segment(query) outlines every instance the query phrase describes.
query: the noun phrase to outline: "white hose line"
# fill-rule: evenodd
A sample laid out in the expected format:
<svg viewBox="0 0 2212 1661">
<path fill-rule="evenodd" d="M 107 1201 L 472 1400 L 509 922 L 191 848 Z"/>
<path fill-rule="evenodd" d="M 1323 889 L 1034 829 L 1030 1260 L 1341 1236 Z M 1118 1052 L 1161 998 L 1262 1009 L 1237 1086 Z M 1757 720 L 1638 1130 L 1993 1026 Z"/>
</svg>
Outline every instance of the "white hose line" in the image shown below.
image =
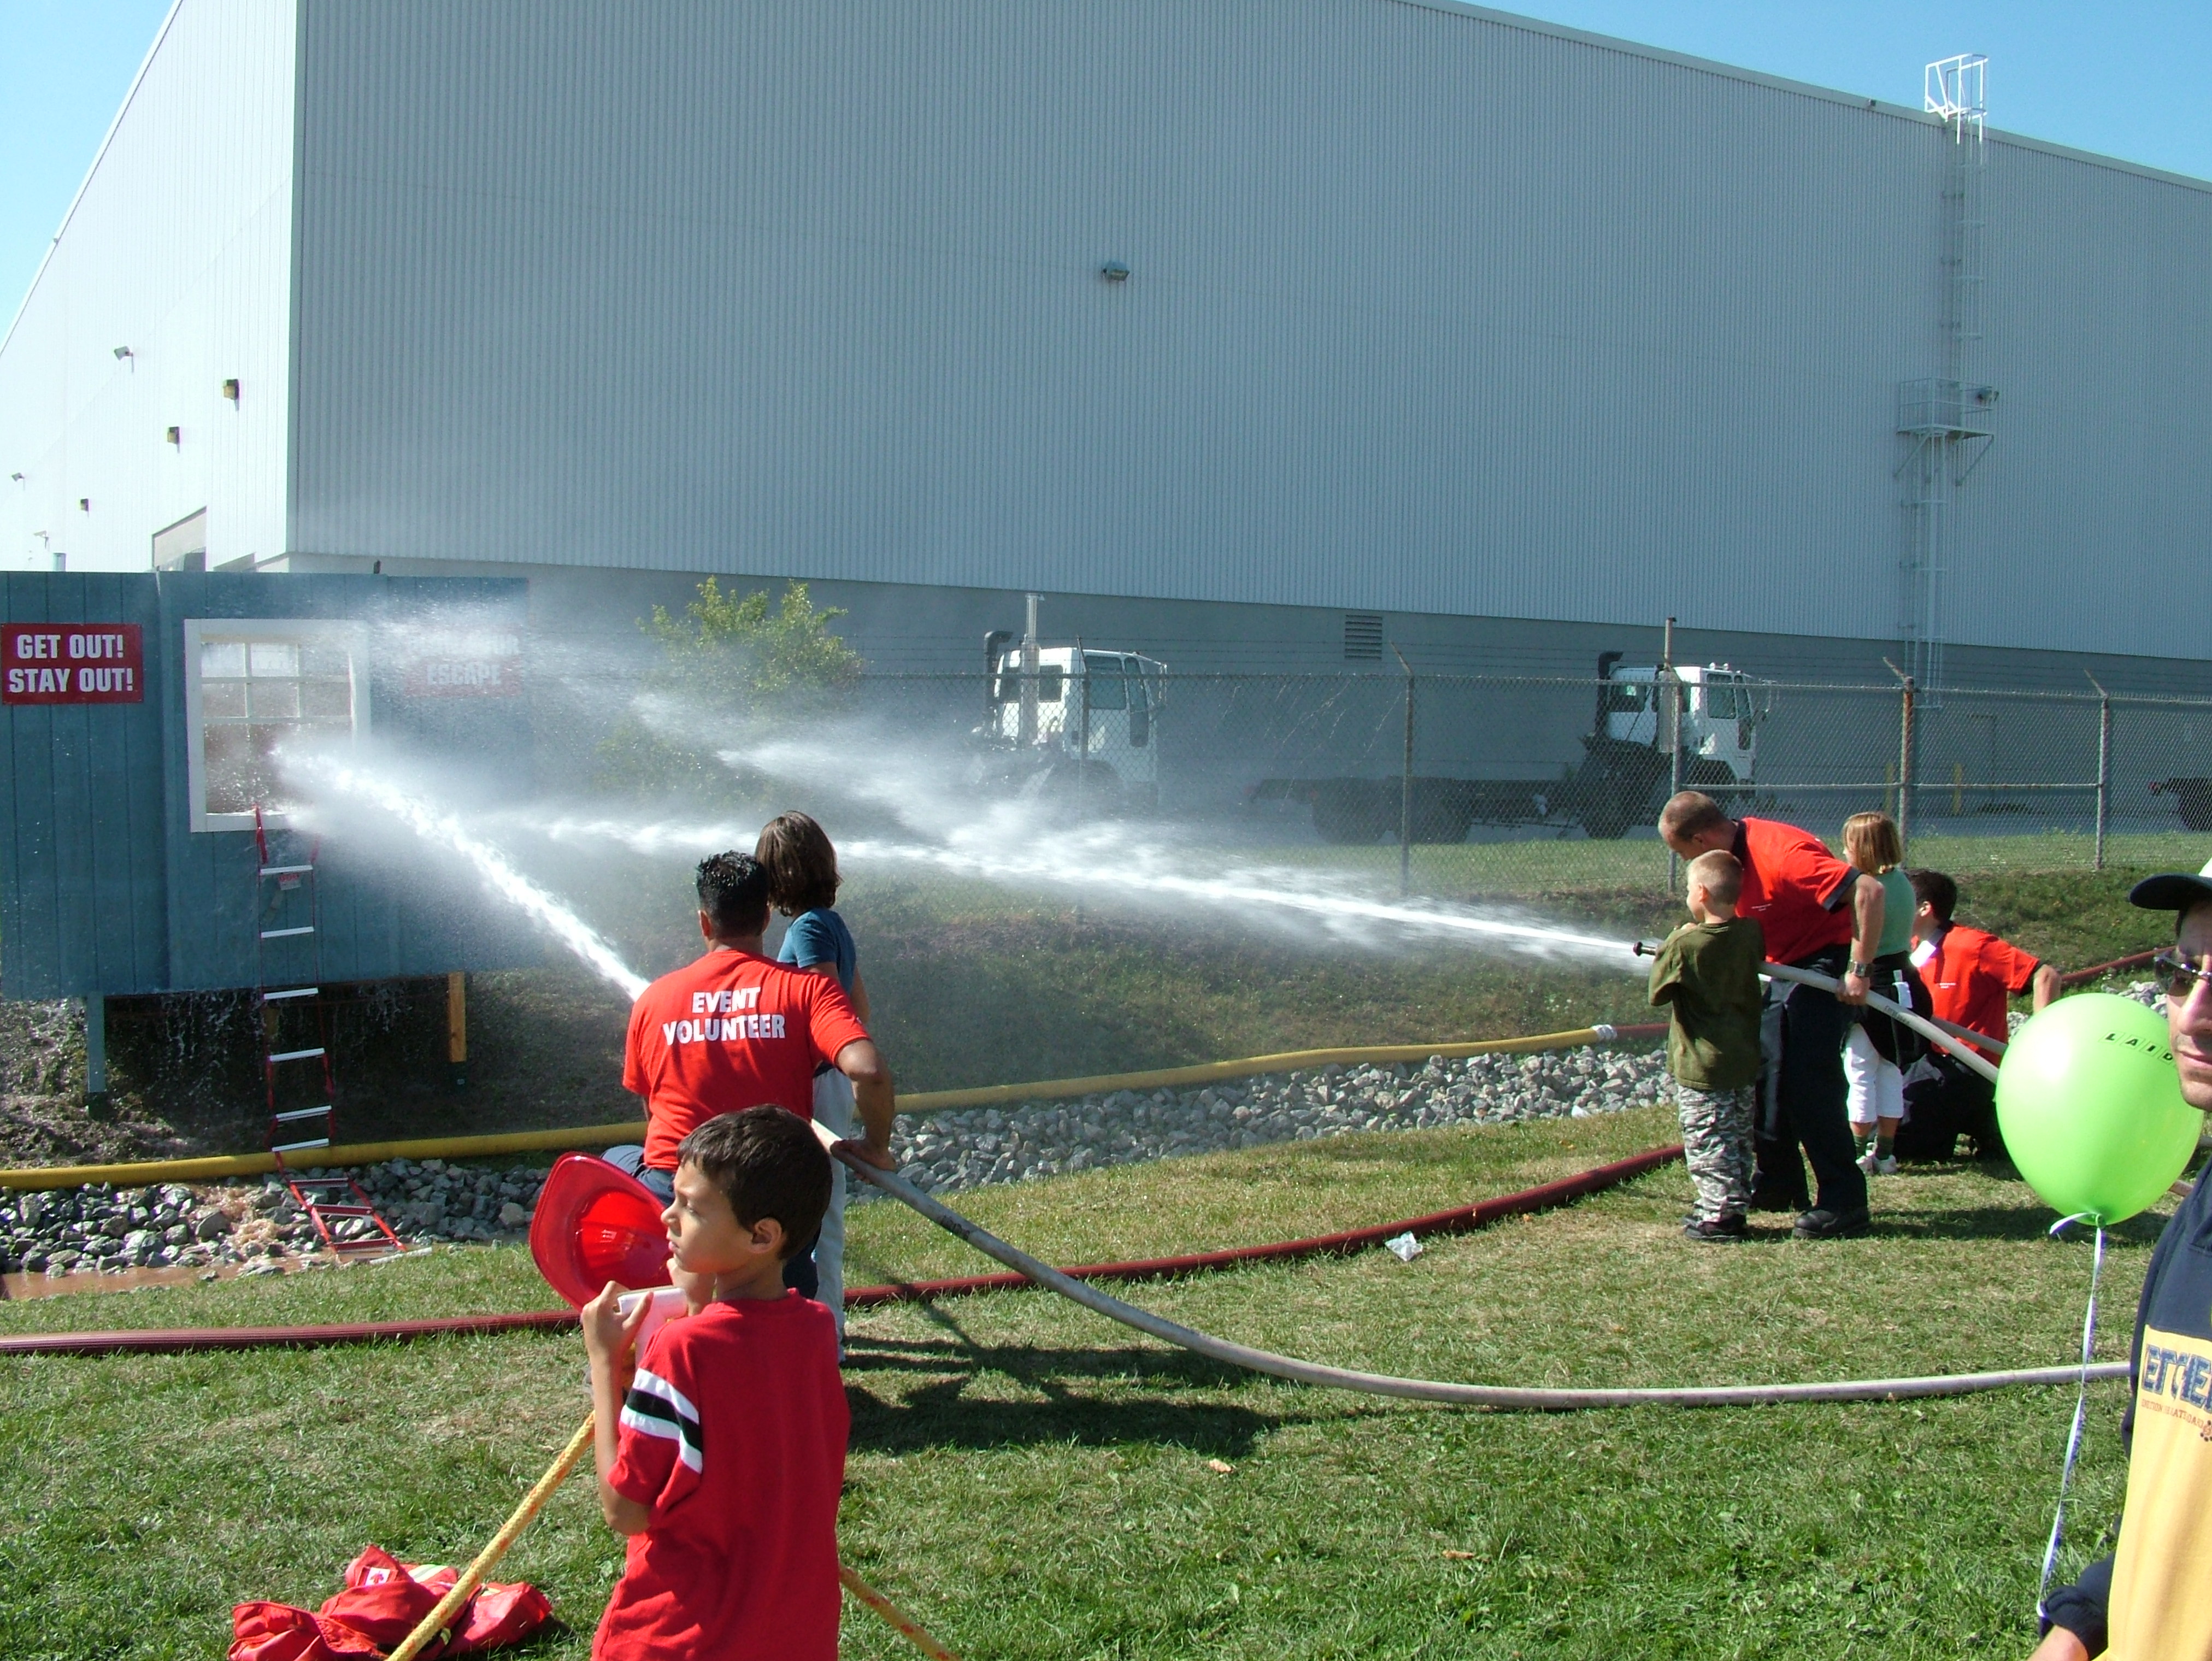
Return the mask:
<svg viewBox="0 0 2212 1661">
<path fill-rule="evenodd" d="M 1797 1402 L 1887 1401 L 1964 1394 L 2006 1387 L 2075 1385 L 2084 1375 L 2079 1366 L 1882 1379 L 1675 1388 L 1581 1389 L 1508 1387 L 1422 1380 L 1325 1366 L 1245 1346 L 1191 1329 L 1112 1295 L 1027 1255 L 903 1180 L 838 1149 L 836 1135 L 816 1122 L 817 1137 L 854 1172 L 975 1248 L 1037 1283 L 1115 1321 L 1224 1363 L 1304 1384 L 1373 1394 L 1489 1409 L 1552 1411 L 1641 1406 L 1719 1407 Z M 2087 1376 L 2096 1380 L 2125 1378 L 2126 1362 L 2093 1366 Z"/>
<path fill-rule="evenodd" d="M 1942 1027 L 1878 994 L 1869 993 L 1867 1004 L 1903 1022 L 1995 1084 L 1998 1070 L 1996 1065 L 1953 1034 L 1958 1030 L 1943 1022 Z M 1804 985 L 1834 993 L 1841 989 L 1836 979 L 1812 971 L 1768 962 L 1762 965 L 1759 973 L 1765 977 Z M 1976 1034 L 1976 1042 L 1995 1042 Z"/>
</svg>

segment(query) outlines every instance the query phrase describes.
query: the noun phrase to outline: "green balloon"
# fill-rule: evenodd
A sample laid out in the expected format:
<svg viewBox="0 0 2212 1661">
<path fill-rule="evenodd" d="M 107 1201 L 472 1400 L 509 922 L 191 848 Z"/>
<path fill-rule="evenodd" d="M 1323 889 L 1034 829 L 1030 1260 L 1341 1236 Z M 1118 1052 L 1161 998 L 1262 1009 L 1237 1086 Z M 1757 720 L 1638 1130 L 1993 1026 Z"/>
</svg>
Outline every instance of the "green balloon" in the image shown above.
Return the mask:
<svg viewBox="0 0 2212 1661">
<path fill-rule="evenodd" d="M 2012 1042 L 2001 1064 L 1995 1096 L 1999 1125 L 2014 1164 L 2039 1196 L 2062 1214 L 2109 1225 L 2135 1215 L 2155 1202 L 2188 1167 L 2206 1118 L 2183 1099 L 2164 1015 L 2132 1000 L 2102 992 L 2064 997 L 2033 1017 Z"/>
</svg>

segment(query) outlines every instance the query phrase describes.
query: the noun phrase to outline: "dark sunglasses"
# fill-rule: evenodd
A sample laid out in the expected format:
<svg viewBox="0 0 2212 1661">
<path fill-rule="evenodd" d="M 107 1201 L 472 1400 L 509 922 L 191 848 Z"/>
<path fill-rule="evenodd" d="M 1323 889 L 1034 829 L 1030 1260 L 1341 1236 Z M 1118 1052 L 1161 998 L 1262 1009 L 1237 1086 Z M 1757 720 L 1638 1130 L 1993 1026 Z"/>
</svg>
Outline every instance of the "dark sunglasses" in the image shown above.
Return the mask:
<svg viewBox="0 0 2212 1661">
<path fill-rule="evenodd" d="M 2212 985 L 2212 970 L 2195 967 L 2176 949 L 2159 953 L 2154 961 L 2154 967 L 2167 978 L 2166 993 L 2177 1002 L 2186 1001 L 2198 985 Z"/>
</svg>

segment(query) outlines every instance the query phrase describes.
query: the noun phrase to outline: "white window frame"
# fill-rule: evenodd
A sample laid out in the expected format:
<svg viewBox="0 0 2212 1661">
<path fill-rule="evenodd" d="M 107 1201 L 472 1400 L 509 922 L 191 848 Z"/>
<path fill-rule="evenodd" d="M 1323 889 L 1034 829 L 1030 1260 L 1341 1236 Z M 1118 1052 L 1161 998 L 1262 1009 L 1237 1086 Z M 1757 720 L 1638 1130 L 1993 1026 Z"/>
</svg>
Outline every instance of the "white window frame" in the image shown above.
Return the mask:
<svg viewBox="0 0 2212 1661">
<path fill-rule="evenodd" d="M 352 741 L 357 742 L 369 721 L 369 679 L 367 670 L 368 628 L 357 621 L 314 618 L 190 618 L 184 620 L 184 679 L 190 828 L 193 833 L 252 830 L 256 821 L 252 813 L 210 813 L 206 810 L 206 769 L 201 677 L 204 640 L 236 639 L 341 649 L 347 654 L 350 689 Z M 264 813 L 262 823 L 275 829 L 287 827 L 289 816 L 280 812 Z"/>
</svg>

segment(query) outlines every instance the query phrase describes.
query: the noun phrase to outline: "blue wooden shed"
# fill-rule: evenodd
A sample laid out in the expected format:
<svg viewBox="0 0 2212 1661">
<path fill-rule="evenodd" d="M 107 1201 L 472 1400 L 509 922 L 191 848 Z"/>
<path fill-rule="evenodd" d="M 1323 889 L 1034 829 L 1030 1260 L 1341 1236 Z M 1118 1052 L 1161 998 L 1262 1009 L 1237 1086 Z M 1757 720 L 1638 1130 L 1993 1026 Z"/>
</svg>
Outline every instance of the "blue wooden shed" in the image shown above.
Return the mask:
<svg viewBox="0 0 2212 1661">
<path fill-rule="evenodd" d="M 0 750 L 8 760 L 0 803 L 0 997 L 36 999 L 241 988 L 307 978 L 341 984 L 529 965 L 541 960 L 535 935 L 457 867 L 349 842 L 343 820 L 293 825 L 277 752 L 295 741 L 450 767 L 478 797 L 521 798 L 530 788 L 531 721 L 525 663 L 527 585 L 523 580 L 153 573 L 0 575 Z M 296 931 L 301 884 L 270 882 L 265 866 L 309 864 L 314 932 Z"/>
</svg>

